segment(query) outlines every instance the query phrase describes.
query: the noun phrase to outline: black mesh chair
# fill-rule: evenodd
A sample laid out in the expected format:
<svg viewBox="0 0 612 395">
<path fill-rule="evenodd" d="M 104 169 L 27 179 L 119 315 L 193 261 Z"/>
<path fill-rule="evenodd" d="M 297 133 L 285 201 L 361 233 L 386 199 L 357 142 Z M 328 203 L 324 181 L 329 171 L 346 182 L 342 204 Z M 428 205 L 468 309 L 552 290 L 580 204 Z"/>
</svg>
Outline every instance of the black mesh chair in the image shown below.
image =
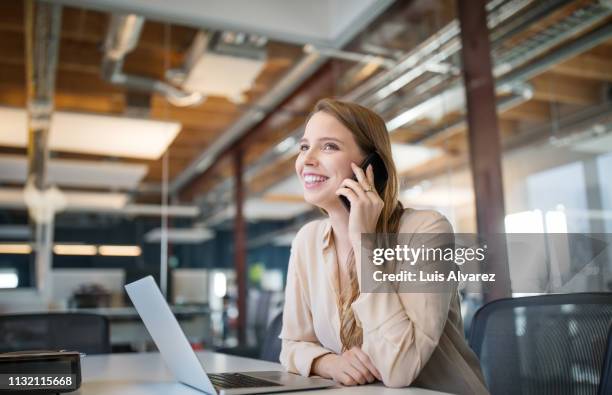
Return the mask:
<svg viewBox="0 0 612 395">
<path fill-rule="evenodd" d="M 260 359 L 273 362 L 279 362 L 279 358 L 282 344 L 281 339 L 278 338 L 282 329 L 282 322 L 283 316 L 282 311 L 273 319 L 268 327 L 266 334 L 264 338 L 260 355 Z"/>
<path fill-rule="evenodd" d="M 97 354 L 110 353 L 111 349 L 109 337 L 109 324 L 106 317 L 94 314 L 74 313 L 42 313 L 34 314 L 0 315 L 0 352 L 32 350 L 59 350 L 63 349 L 82 352 L 88 354 Z"/>
<path fill-rule="evenodd" d="M 598 395 L 608 395 L 612 394 L 612 324 L 608 331 L 607 342 L 603 365 L 601 373 Z"/>
<path fill-rule="evenodd" d="M 473 318 L 470 339 L 471 346 L 480 359 L 486 381 L 492 395 L 513 394 L 597 394 L 608 329 L 612 320 L 612 293 L 581 293 L 572 294 L 546 295 L 498 300 L 481 307 Z"/>
</svg>

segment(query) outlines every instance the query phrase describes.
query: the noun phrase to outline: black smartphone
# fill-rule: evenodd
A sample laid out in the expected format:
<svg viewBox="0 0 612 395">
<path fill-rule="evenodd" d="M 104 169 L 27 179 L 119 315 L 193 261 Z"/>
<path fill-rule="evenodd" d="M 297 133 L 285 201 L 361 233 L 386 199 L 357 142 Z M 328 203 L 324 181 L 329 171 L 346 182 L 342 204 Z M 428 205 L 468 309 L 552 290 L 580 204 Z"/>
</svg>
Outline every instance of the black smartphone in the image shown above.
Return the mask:
<svg viewBox="0 0 612 395">
<path fill-rule="evenodd" d="M 371 164 L 373 169 L 375 184 L 374 186 L 379 195 L 381 196 L 388 179 L 388 173 L 385 165 L 380 155 L 376 152 L 372 152 L 367 156 L 361 164 L 360 167 L 366 172 L 367 167 Z M 350 201 L 344 196 L 339 196 L 340 199 L 344 206 L 350 211 Z M 357 180 L 355 176 L 351 178 L 356 181 Z"/>
</svg>

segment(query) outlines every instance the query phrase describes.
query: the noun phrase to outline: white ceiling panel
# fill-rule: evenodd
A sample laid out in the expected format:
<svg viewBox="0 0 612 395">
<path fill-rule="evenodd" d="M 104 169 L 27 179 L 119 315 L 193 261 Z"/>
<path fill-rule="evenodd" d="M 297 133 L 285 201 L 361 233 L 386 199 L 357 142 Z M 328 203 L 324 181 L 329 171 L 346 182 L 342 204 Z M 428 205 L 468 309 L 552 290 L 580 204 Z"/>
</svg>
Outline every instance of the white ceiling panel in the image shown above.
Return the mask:
<svg viewBox="0 0 612 395">
<path fill-rule="evenodd" d="M 49 183 L 64 186 L 92 188 L 126 189 L 130 190 L 137 188 L 140 182 L 147 173 L 147 166 L 143 164 L 135 164 L 95 161 L 91 161 L 56 159 L 50 159 L 48 165 L 47 175 Z M 0 155 L 0 182 L 6 182 L 25 183 L 27 175 L 27 158 L 23 156 L 11 155 Z"/>
<path fill-rule="evenodd" d="M 154 160 L 159 159 L 180 131 L 181 125 L 175 122 L 167 122 L 143 119 L 57 111 L 53 114 L 49 138 L 49 148 L 54 151 L 83 153 L 117 157 L 125 157 Z M 24 109 L 0 107 L 0 146 L 23 147 L 27 146 L 27 115 Z"/>
<path fill-rule="evenodd" d="M 123 193 L 103 193 L 74 191 L 62 191 L 67 203 L 66 210 L 73 210 L 122 209 L 127 204 L 128 198 L 127 194 Z M 18 188 L 0 188 L 0 207 L 9 208 L 24 208 L 25 206 L 23 189 Z"/>
</svg>

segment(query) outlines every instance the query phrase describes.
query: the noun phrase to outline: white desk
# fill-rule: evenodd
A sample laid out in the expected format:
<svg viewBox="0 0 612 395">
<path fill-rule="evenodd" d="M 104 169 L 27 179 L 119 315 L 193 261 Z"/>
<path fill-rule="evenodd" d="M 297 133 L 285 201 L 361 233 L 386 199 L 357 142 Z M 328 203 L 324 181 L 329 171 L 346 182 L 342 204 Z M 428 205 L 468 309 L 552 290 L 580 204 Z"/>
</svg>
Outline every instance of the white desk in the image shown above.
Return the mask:
<svg viewBox="0 0 612 395">
<path fill-rule="evenodd" d="M 175 382 L 173 377 L 167 369 L 158 353 L 140 353 L 136 354 L 115 354 L 95 356 L 87 356 L 82 362 L 82 370 L 83 380 L 80 390 L 74 394 L 91 395 L 203 395 L 199 391 Z M 208 372 L 282 370 L 281 365 L 274 363 L 209 352 L 197 352 L 198 356 Z M 397 389 L 387 388 L 379 384 L 365 386 L 347 387 L 338 386 L 330 389 L 295 392 L 290 393 L 295 394 L 313 395 L 327 394 L 372 394 L 439 395 L 443 393 L 416 388 L 407 388 Z"/>
</svg>

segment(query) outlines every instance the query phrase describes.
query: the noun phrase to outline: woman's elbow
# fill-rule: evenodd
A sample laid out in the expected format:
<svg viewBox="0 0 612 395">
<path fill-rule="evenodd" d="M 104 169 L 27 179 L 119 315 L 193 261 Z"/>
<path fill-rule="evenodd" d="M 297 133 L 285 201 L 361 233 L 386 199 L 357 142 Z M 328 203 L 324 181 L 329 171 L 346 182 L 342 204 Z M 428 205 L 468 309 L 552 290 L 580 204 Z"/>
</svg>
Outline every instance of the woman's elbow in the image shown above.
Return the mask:
<svg viewBox="0 0 612 395">
<path fill-rule="evenodd" d="M 381 372 L 383 384 L 387 387 L 394 388 L 398 388 L 407 387 L 411 385 L 416 378 L 417 377 L 399 369 L 395 369 L 390 372 L 385 373 Z"/>
<path fill-rule="evenodd" d="M 397 388 L 410 386 L 417 379 L 422 367 L 419 357 L 411 353 L 407 353 L 404 355 L 396 355 L 396 358 L 388 362 L 381 367 L 378 367 L 381 374 L 383 384 L 388 387 Z"/>
</svg>

